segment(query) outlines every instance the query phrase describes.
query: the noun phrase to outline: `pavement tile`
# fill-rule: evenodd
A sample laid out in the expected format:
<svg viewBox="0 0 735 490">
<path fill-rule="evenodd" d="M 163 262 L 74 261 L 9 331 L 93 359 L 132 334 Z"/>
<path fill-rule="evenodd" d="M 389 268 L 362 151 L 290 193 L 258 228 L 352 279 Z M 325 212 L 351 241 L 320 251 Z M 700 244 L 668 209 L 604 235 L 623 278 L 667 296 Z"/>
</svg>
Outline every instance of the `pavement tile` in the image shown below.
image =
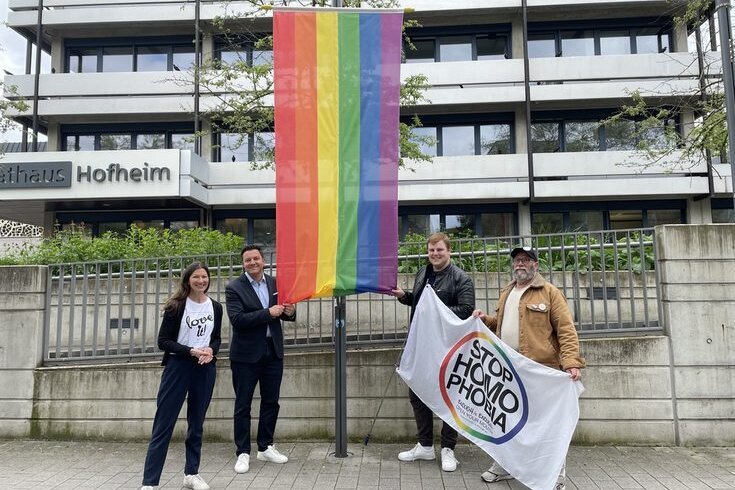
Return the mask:
<svg viewBox="0 0 735 490">
<path fill-rule="evenodd" d="M 404 490 L 417 489 L 526 490 L 525 486 L 514 480 L 490 484 L 483 482 L 479 476 L 491 463 L 491 459 L 475 445 L 459 444 L 455 451 L 460 463 L 456 472 L 441 472 L 439 460 L 405 463 L 397 461 L 397 453 L 408 445 L 370 443 L 369 447 L 353 444 L 348 446 L 349 458 L 335 458 L 333 444 L 324 442 L 283 442 L 277 447 L 291 458 L 288 464 L 280 465 L 253 461 L 250 472 L 238 476 L 233 470 L 235 459 L 231 443 L 204 443 L 200 472 L 214 490 L 231 489 L 311 489 Z M 575 447 L 570 448 L 567 467 L 567 490 L 611 490 L 632 489 L 659 490 L 735 490 L 735 448 L 617 447 Z M 146 449 L 146 443 L 125 442 L 121 443 L 14 440 L 0 442 L 0 472 L 4 478 L 4 488 L 41 490 L 91 489 L 112 490 L 139 489 Z M 183 444 L 174 441 L 167 459 L 159 488 L 181 490 L 185 454 Z M 40 467 L 38 454 L 44 454 L 44 464 Z"/>
</svg>

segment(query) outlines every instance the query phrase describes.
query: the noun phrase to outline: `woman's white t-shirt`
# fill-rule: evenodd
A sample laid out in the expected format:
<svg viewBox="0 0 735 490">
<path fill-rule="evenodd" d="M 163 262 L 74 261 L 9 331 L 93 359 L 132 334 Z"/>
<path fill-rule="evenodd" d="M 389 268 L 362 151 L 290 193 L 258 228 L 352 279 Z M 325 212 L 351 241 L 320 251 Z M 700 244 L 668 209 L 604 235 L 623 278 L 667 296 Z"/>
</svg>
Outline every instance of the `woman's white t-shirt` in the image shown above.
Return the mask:
<svg viewBox="0 0 735 490">
<path fill-rule="evenodd" d="M 197 303 L 187 297 L 185 309 L 181 322 L 177 340 L 178 343 L 193 348 L 201 348 L 209 346 L 212 333 L 214 326 L 214 311 L 211 299 L 209 297 L 204 303 Z"/>
</svg>

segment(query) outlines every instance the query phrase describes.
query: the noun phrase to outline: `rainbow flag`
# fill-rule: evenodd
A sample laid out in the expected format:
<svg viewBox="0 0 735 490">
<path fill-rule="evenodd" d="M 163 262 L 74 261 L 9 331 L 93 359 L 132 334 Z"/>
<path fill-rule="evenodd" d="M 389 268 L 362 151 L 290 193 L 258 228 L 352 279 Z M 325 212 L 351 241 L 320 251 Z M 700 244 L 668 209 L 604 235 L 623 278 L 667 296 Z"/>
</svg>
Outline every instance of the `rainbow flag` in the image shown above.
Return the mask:
<svg viewBox="0 0 735 490">
<path fill-rule="evenodd" d="M 386 292 L 395 287 L 397 279 L 397 200 L 399 99 L 402 10 L 314 9 L 274 9 L 274 60 L 276 171 L 276 256 L 279 303 L 295 302 L 311 297 L 339 296 L 363 292 Z"/>
</svg>

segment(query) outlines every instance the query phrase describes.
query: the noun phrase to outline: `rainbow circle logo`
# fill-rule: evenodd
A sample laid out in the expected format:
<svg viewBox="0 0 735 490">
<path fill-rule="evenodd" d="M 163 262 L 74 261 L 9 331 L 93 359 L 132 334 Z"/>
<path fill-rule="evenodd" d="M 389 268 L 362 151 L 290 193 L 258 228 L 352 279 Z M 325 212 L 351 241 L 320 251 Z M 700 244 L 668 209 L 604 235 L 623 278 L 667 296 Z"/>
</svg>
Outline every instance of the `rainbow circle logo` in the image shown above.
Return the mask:
<svg viewBox="0 0 735 490">
<path fill-rule="evenodd" d="M 458 341 L 442 360 L 439 376 L 439 381 L 442 397 L 457 425 L 471 435 L 481 440 L 497 444 L 502 444 L 510 440 L 523 428 L 527 421 L 529 408 L 526 390 L 521 379 L 507 355 L 500 346 L 495 343 L 490 336 L 482 332 L 472 332 Z"/>
</svg>

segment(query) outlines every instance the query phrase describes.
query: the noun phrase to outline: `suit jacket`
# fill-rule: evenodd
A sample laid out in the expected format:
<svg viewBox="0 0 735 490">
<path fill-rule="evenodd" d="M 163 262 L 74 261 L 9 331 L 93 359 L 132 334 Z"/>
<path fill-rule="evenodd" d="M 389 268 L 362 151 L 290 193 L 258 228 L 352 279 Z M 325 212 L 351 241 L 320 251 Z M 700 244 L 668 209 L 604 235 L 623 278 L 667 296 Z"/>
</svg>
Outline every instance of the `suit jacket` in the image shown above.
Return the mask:
<svg viewBox="0 0 735 490">
<path fill-rule="evenodd" d="M 164 355 L 161 365 L 166 365 L 171 354 L 182 356 L 189 356 L 192 360 L 196 359 L 190 355 L 190 347 L 182 345 L 177 342 L 182 319 L 186 308 L 182 308 L 178 314 L 164 313 L 158 337 L 158 348 L 164 351 Z M 214 313 L 214 328 L 211 335 L 209 345 L 212 349 L 215 357 L 220 347 L 221 341 L 221 329 L 223 314 L 223 309 L 220 303 L 210 298 L 212 302 Z"/>
<path fill-rule="evenodd" d="M 283 336 L 281 320 L 295 321 L 295 314 L 291 317 L 284 314 L 277 318 L 272 318 L 268 309 L 263 307 L 257 294 L 253 288 L 247 275 L 243 273 L 240 277 L 230 282 L 226 288 L 226 309 L 233 329 L 232 342 L 230 349 L 230 361 L 251 363 L 259 361 L 266 351 L 266 344 L 265 340 L 268 326 L 270 328 L 277 358 L 283 358 Z M 269 302 L 268 307 L 278 304 L 276 281 L 271 275 L 264 274 L 268 290 Z"/>
</svg>

